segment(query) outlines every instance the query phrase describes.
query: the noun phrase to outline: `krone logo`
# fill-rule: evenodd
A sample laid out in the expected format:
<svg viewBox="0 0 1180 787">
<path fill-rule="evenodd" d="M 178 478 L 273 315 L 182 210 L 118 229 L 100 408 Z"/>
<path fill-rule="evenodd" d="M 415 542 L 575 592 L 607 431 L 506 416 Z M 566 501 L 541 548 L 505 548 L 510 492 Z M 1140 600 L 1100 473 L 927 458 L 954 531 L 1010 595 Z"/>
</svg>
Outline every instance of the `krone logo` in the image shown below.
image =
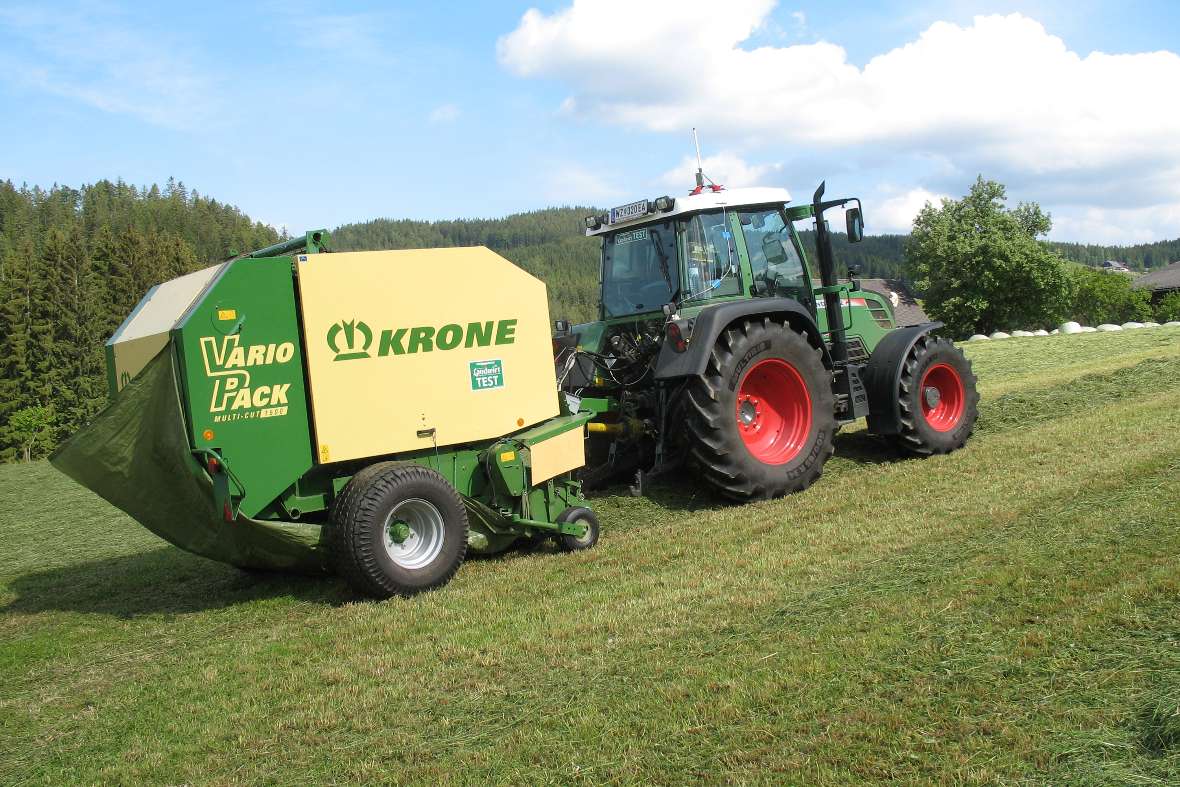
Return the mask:
<svg viewBox="0 0 1180 787">
<path fill-rule="evenodd" d="M 370 327 L 363 321 L 352 320 L 347 322 L 341 321 L 332 325 L 327 333 L 327 343 L 329 347 L 336 355 L 334 360 L 338 361 L 370 357 L 368 350 L 372 343 L 373 336 Z M 339 342 L 342 332 L 344 343 L 342 348 Z M 358 350 L 358 337 L 361 345 Z"/>
</svg>

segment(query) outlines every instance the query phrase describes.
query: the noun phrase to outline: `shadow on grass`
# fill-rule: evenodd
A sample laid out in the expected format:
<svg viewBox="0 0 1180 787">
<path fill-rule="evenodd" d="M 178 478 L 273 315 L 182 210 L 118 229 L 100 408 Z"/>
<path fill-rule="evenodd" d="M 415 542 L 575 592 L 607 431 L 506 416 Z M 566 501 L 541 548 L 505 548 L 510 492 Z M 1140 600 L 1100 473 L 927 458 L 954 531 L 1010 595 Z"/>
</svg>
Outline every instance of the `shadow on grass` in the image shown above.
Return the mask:
<svg viewBox="0 0 1180 787">
<path fill-rule="evenodd" d="M 835 438 L 835 456 L 860 464 L 892 464 L 916 458 L 911 454 L 900 450 L 890 439 L 870 434 L 864 431 L 838 433 Z"/>
<path fill-rule="evenodd" d="M 64 566 L 29 573 L 8 581 L 8 587 L 18 597 L 1 609 L 2 613 L 31 614 L 49 611 L 63 611 L 105 615 L 126 619 L 149 615 L 171 615 L 205 611 L 268 598 L 293 597 L 306 602 L 337 605 L 357 600 L 340 581 L 330 575 L 307 576 L 277 572 L 249 572 L 189 554 L 173 547 L 162 547 L 151 551 Z"/>
</svg>

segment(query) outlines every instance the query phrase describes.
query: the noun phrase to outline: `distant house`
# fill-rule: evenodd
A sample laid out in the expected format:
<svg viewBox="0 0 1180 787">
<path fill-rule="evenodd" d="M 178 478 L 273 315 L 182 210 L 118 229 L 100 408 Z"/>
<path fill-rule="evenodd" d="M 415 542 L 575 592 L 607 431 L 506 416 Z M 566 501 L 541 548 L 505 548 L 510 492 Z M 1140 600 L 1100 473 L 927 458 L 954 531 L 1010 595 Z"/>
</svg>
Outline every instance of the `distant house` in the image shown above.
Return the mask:
<svg viewBox="0 0 1180 787">
<path fill-rule="evenodd" d="M 914 325 L 930 321 L 911 291 L 901 279 L 860 279 L 862 288 L 879 294 L 885 297 L 892 307 L 898 326 Z"/>
<path fill-rule="evenodd" d="M 1108 273 L 1116 273 L 1131 274 L 1131 272 L 1127 265 L 1121 262 L 1112 260 L 1107 260 L 1102 263 L 1100 269 Z"/>
<path fill-rule="evenodd" d="M 1133 282 L 1132 287 L 1151 291 L 1153 300 L 1158 300 L 1169 293 L 1180 291 L 1180 260 L 1139 277 Z"/>
</svg>

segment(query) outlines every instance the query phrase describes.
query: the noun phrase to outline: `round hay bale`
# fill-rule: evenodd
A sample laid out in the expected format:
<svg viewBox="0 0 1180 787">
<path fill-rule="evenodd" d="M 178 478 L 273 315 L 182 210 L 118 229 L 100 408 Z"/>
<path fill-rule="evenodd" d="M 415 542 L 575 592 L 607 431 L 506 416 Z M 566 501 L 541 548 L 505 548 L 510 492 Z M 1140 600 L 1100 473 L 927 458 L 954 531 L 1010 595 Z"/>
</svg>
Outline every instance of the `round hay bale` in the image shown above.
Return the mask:
<svg viewBox="0 0 1180 787">
<path fill-rule="evenodd" d="M 1144 323 L 1132 321 L 1127 322 L 1122 324 L 1122 329 L 1137 329 L 1145 327 Z"/>
<path fill-rule="evenodd" d="M 1024 330 L 1016 330 L 1011 333 L 1012 337 L 1031 337 L 1034 335 L 1032 332 Z"/>
<path fill-rule="evenodd" d="M 1095 332 L 1099 329 L 1091 326 L 1082 326 L 1080 330 L 1083 333 L 1090 333 Z"/>
<path fill-rule="evenodd" d="M 1165 323 L 1163 327 L 1180 327 L 1180 321 L 1169 321 Z"/>
<path fill-rule="evenodd" d="M 1123 327 L 1119 325 L 1111 324 L 1102 324 L 1097 326 L 1096 330 L 1100 332 L 1115 332 L 1122 331 Z"/>
<path fill-rule="evenodd" d="M 1044 329 L 1038 329 L 1032 333 L 1035 336 L 1046 336 L 1050 335 L 1049 332 Z"/>
<path fill-rule="evenodd" d="M 990 339 L 1004 339 L 1011 338 L 1009 334 L 1001 331 L 997 331 L 990 335 Z"/>
<path fill-rule="evenodd" d="M 1059 333 L 1064 334 L 1074 334 L 1083 332 L 1082 327 L 1078 322 L 1073 321 L 1069 321 L 1061 324 L 1058 328 Z"/>
<path fill-rule="evenodd" d="M 973 334 L 967 341 L 980 341 L 989 340 L 988 336 L 980 334 Z"/>
<path fill-rule="evenodd" d="M 1061 333 L 1060 329 L 1059 329 L 1054 328 L 1050 333 L 1049 331 L 1049 335 L 1060 335 Z"/>
</svg>

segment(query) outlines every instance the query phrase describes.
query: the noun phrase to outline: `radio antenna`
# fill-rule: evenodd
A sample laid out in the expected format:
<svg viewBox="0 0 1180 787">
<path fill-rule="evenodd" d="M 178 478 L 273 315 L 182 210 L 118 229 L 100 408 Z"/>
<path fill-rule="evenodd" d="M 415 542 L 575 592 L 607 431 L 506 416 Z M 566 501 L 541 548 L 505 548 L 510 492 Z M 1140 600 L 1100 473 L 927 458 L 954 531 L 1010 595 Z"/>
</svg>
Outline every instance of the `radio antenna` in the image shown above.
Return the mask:
<svg viewBox="0 0 1180 787">
<path fill-rule="evenodd" d="M 696 185 L 697 189 L 703 189 L 704 185 L 704 179 L 702 161 L 697 130 L 693 126 L 692 131 L 698 166 L 696 174 Z"/>
</svg>

